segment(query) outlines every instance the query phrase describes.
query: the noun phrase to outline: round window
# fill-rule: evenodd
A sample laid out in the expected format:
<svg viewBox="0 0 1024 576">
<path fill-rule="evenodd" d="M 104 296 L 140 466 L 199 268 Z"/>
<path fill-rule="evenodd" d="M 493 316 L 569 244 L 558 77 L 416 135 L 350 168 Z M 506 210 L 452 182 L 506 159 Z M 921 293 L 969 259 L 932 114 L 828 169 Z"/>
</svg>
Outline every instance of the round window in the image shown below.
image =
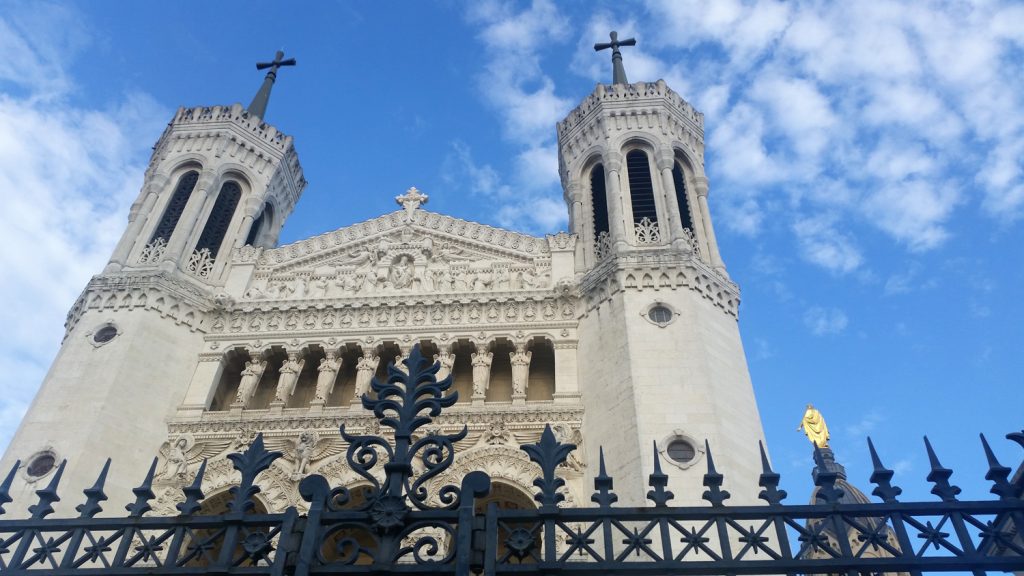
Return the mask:
<svg viewBox="0 0 1024 576">
<path fill-rule="evenodd" d="M 659 304 L 652 307 L 648 312 L 648 318 L 653 322 L 657 324 L 666 324 L 672 320 L 673 312 L 668 307 Z"/>
<path fill-rule="evenodd" d="M 109 342 L 118 334 L 117 327 L 110 325 L 105 325 L 96 331 L 93 335 L 93 341 L 98 344 Z"/>
<path fill-rule="evenodd" d="M 37 455 L 30 461 L 26 468 L 26 474 L 32 478 L 38 478 L 44 476 L 54 469 L 56 462 L 56 458 L 54 454 L 46 452 Z"/>
<path fill-rule="evenodd" d="M 674 439 L 667 447 L 665 451 L 669 458 L 678 463 L 686 463 L 692 461 L 696 455 L 696 450 L 690 443 L 682 439 Z"/>
</svg>

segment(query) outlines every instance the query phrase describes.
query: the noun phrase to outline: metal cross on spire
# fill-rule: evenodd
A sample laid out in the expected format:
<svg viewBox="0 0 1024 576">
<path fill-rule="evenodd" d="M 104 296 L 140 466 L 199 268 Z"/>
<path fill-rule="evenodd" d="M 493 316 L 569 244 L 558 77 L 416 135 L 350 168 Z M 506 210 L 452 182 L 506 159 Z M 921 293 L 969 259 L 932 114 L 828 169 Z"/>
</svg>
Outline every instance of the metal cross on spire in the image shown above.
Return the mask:
<svg viewBox="0 0 1024 576">
<path fill-rule="evenodd" d="M 611 31 L 610 34 L 611 43 L 596 43 L 594 46 L 595 51 L 599 51 L 610 48 L 612 49 L 613 77 L 613 84 L 628 84 L 628 82 L 622 62 L 622 57 L 619 48 L 622 46 L 635 46 L 637 41 L 633 38 L 620 41 L 616 31 Z"/>
<path fill-rule="evenodd" d="M 270 69 L 265 78 L 262 85 L 250 104 L 247 109 L 249 113 L 262 119 L 265 115 L 272 87 L 276 79 L 278 68 L 285 66 L 292 66 L 296 65 L 296 61 L 293 57 L 283 61 L 284 53 L 280 50 L 276 52 L 275 59 L 271 62 L 256 63 L 257 70 Z"/>
</svg>

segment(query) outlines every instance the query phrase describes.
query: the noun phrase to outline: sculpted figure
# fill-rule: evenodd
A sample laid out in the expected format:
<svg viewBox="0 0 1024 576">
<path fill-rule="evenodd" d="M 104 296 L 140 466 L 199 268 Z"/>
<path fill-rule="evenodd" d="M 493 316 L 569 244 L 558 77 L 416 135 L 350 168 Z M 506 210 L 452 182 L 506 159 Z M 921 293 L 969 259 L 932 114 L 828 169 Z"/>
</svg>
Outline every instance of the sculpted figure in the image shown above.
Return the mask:
<svg viewBox="0 0 1024 576">
<path fill-rule="evenodd" d="M 326 297 L 329 289 L 329 282 L 325 279 L 317 279 L 310 282 L 309 295 L 312 298 L 321 298 Z"/>
<path fill-rule="evenodd" d="M 530 362 L 532 357 L 532 351 L 527 351 L 525 344 L 518 344 L 514 352 L 509 353 L 512 369 L 512 385 L 513 389 L 512 394 L 512 398 L 525 398 L 528 384 Z"/>
<path fill-rule="evenodd" d="M 236 405 L 246 406 L 253 396 L 260 380 L 266 367 L 266 361 L 260 361 L 259 356 L 255 353 L 251 355 L 251 360 L 247 362 L 241 374 L 241 378 L 235 401 Z"/>
<path fill-rule="evenodd" d="M 354 401 L 358 402 L 364 394 L 368 393 L 370 389 L 370 384 L 379 364 L 380 357 L 374 354 L 370 354 L 359 358 L 356 368 L 357 371 L 355 383 L 355 388 Z"/>
<path fill-rule="evenodd" d="M 497 272 L 496 276 L 495 285 L 496 289 L 506 290 L 511 287 L 511 278 L 508 268 L 500 268 Z"/>
<path fill-rule="evenodd" d="M 325 358 L 320 361 L 314 401 L 321 403 L 325 403 L 328 396 L 330 395 L 334 388 L 338 372 L 341 366 L 342 361 L 336 357 L 335 351 L 328 351 Z"/>
<path fill-rule="evenodd" d="M 475 399 L 483 399 L 489 386 L 490 370 L 493 358 L 493 353 L 489 351 L 486 352 L 472 353 L 471 360 L 473 375 L 472 385 L 473 387 L 473 393 L 472 397 Z"/>
<path fill-rule="evenodd" d="M 797 429 L 799 431 L 803 431 L 807 436 L 809 440 L 819 448 L 825 448 L 829 447 L 828 441 L 830 437 L 826 423 L 821 413 L 810 404 L 808 404 L 801 422 Z"/>
<path fill-rule="evenodd" d="M 299 375 L 304 365 L 305 359 L 299 360 L 297 352 L 290 352 L 288 357 L 279 370 L 279 378 L 274 401 L 284 403 L 294 392 Z"/>
<path fill-rule="evenodd" d="M 450 376 L 455 360 L 456 356 L 445 349 L 440 351 L 440 353 L 434 355 L 434 360 L 440 362 L 440 367 L 436 375 L 436 380 L 440 381 Z"/>
<path fill-rule="evenodd" d="M 313 450 L 316 444 L 317 438 L 314 432 L 305 431 L 300 434 L 299 439 L 296 445 L 295 454 L 295 463 L 294 476 L 301 476 L 305 471 L 308 466 L 313 453 Z"/>
<path fill-rule="evenodd" d="M 180 437 L 170 446 L 166 457 L 165 476 L 179 478 L 185 478 L 187 474 L 187 459 L 186 450 L 188 447 L 188 440 L 184 437 Z"/>
<path fill-rule="evenodd" d="M 390 280 L 394 288 L 400 289 L 408 287 L 412 284 L 414 272 L 414 268 L 411 259 L 408 255 L 401 255 L 397 261 L 392 264 L 390 276 Z"/>
</svg>

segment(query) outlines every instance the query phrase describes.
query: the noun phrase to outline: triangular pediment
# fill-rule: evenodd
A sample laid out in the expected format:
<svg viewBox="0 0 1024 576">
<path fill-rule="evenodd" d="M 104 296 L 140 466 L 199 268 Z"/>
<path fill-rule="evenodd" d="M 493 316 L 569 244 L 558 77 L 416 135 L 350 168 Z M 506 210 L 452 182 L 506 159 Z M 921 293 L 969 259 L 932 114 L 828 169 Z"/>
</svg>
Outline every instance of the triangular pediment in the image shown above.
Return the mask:
<svg viewBox="0 0 1024 576">
<path fill-rule="evenodd" d="M 550 282 L 550 250 L 546 239 L 463 220 L 424 210 L 409 212 L 399 210 L 379 217 L 294 243 L 263 251 L 258 257 L 253 287 L 248 296 L 258 298 L 315 298 L 410 292 L 421 290 L 436 292 L 533 289 L 548 286 Z"/>
</svg>

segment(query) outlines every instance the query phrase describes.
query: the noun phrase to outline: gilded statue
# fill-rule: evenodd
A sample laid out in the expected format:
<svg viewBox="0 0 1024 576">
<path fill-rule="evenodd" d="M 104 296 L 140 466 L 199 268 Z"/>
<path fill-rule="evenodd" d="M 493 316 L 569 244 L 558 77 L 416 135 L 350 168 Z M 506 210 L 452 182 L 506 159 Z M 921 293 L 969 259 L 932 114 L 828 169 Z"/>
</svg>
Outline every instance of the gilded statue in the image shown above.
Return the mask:
<svg viewBox="0 0 1024 576">
<path fill-rule="evenodd" d="M 814 408 L 812 404 L 808 404 L 800 424 L 796 431 L 803 431 L 807 436 L 809 440 L 819 448 L 828 448 L 829 433 L 826 423 L 820 411 Z"/>
</svg>

